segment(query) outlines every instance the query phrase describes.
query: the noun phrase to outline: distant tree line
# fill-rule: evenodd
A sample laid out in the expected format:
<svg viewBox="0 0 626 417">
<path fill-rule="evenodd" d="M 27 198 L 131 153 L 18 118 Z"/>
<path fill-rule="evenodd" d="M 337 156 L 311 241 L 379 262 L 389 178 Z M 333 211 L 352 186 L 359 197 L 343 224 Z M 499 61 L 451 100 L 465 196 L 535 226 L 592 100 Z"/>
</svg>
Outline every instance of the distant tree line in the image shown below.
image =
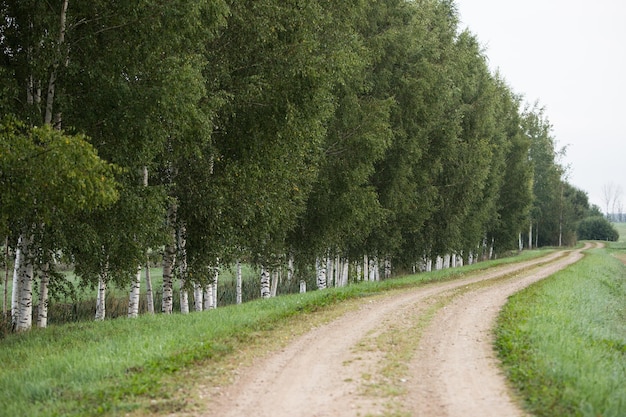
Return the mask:
<svg viewBox="0 0 626 417">
<path fill-rule="evenodd" d="M 45 327 L 48 292 L 62 288 L 65 278 L 54 269 L 59 262 L 71 263 L 81 280 L 98 289 L 98 318 L 105 318 L 103 299 L 111 282 L 130 289 L 129 316 L 137 315 L 138 273 L 150 250 L 161 253 L 163 261 L 163 312 L 172 313 L 173 287 L 180 285 L 182 312 L 211 306 L 217 268 L 243 261 L 257 265 L 261 271 L 262 296 L 270 296 L 276 271 L 286 268 L 291 277 L 315 272 L 320 289 L 330 284 L 331 271 L 336 271 L 333 285 L 344 285 L 348 275 L 361 279 L 377 279 L 380 274 L 428 268 L 433 261 L 447 256 L 447 263 L 466 262 L 527 247 L 574 244 L 578 222 L 590 211 L 587 195 L 567 182 L 549 122 L 541 107 L 525 105 L 498 74 L 491 73 L 479 42 L 470 31 L 461 31 L 454 3 L 448 0 L 312 1 L 259 0 L 79 1 L 0 0 L 0 233 L 15 260 L 11 314 L 17 330 L 31 328 L 33 287 L 39 295 L 38 324 Z"/>
</svg>

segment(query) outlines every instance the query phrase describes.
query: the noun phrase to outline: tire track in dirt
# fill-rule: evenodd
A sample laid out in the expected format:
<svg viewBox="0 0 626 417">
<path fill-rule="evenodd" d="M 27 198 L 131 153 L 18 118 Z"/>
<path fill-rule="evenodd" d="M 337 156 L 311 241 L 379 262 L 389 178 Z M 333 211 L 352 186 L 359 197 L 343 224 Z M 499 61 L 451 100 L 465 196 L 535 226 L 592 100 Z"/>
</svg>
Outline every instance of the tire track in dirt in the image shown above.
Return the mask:
<svg viewBox="0 0 626 417">
<path fill-rule="evenodd" d="M 495 361 L 489 334 L 491 321 L 485 317 L 494 317 L 508 295 L 539 279 L 539 270 L 546 276 L 576 260 L 579 252 L 564 256 L 566 252 L 556 252 L 542 258 L 493 268 L 472 274 L 462 279 L 440 283 L 427 284 L 410 290 L 365 300 L 362 306 L 332 322 L 314 329 L 296 339 L 278 352 L 273 352 L 256 360 L 254 365 L 237 370 L 237 377 L 231 386 L 220 388 L 219 395 L 207 394 L 202 396 L 211 398 L 206 416 L 241 417 L 245 416 L 266 417 L 338 417 L 380 415 L 389 410 L 390 399 L 364 392 L 364 377 L 379 368 L 386 352 L 357 348 L 363 341 L 388 330 L 391 323 L 406 321 L 409 327 L 437 298 L 453 291 L 491 280 L 495 282 L 477 290 L 466 290 L 449 306 L 441 310 L 422 338 L 424 344 L 411 362 L 404 395 L 392 397 L 390 401 L 401 401 L 403 409 L 410 410 L 410 415 L 471 415 L 464 410 L 480 408 L 474 401 L 464 399 L 457 405 L 449 399 L 468 389 L 462 383 L 465 377 L 453 379 L 443 377 L 460 363 L 471 367 L 467 374 L 476 378 L 466 380 L 470 385 L 489 386 L 481 381 L 482 376 L 497 373 L 497 365 L 487 365 Z M 464 339 L 478 339 L 488 346 L 475 351 L 450 352 L 459 357 L 448 358 L 445 349 L 440 349 L 443 343 L 455 345 Z M 486 398 L 507 397 L 504 380 L 501 376 L 489 391 L 475 394 Z M 494 299 L 495 306 L 476 303 L 472 297 L 482 298 L 486 300 Z M 482 367 L 494 366 L 496 371 L 484 371 Z M 457 319 L 462 331 L 451 325 Z M 485 413 L 479 415 L 517 415 L 504 413 L 494 414 Z M 517 273 L 521 275 L 522 279 L 511 276 Z M 497 288 L 496 295 L 490 295 Z"/>
</svg>

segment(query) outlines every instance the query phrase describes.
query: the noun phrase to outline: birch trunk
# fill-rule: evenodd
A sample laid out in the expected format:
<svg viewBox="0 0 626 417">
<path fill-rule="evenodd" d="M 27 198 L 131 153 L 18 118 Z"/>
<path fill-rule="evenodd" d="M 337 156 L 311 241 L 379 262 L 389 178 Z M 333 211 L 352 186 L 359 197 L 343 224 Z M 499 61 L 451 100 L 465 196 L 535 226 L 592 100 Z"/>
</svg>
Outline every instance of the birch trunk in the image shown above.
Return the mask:
<svg viewBox="0 0 626 417">
<path fill-rule="evenodd" d="M 173 244 L 169 244 L 165 246 L 163 261 L 163 273 L 162 306 L 162 312 L 166 314 L 171 314 L 173 311 L 173 271 L 175 260 L 175 248 Z"/>
<path fill-rule="evenodd" d="M 363 262 L 363 281 L 367 282 L 368 280 L 369 282 L 369 263 L 368 256 L 366 255 L 364 255 Z"/>
<path fill-rule="evenodd" d="M 293 279 L 294 273 L 294 262 L 293 255 L 290 255 L 288 260 L 287 273 L 287 280 L 289 283 Z"/>
<path fill-rule="evenodd" d="M 532 244 L 533 238 L 533 228 L 532 221 L 531 219 L 529 227 L 528 242 L 528 246 L 529 250 L 532 250 L 533 246 L 533 242 Z"/>
<path fill-rule="evenodd" d="M 178 271 L 180 279 L 180 308 L 182 314 L 189 314 L 189 300 L 188 291 L 186 287 L 187 275 L 186 241 L 186 232 L 185 228 L 182 224 L 178 229 L 177 238 L 178 254 L 179 258 L 178 267 Z"/>
<path fill-rule="evenodd" d="M 208 310 L 211 309 L 213 302 L 213 288 L 211 284 L 207 284 L 203 290 L 204 292 L 203 296 L 204 296 L 203 304 L 204 310 Z"/>
<path fill-rule="evenodd" d="M 16 248 L 12 284 L 11 311 L 12 325 L 14 328 L 16 324 L 19 309 L 18 305 L 19 283 L 19 271 L 22 260 L 21 247 L 21 237 L 20 237 Z"/>
<path fill-rule="evenodd" d="M 138 267 L 135 277 L 131 284 L 130 292 L 129 296 L 128 317 L 131 318 L 137 318 L 139 314 L 140 285 L 141 279 L 141 267 Z"/>
<path fill-rule="evenodd" d="M 145 276 L 146 278 L 146 296 L 147 314 L 155 314 L 154 305 L 154 299 L 152 283 L 151 278 L 150 267 L 150 263 L 147 259 L 145 271 L 146 270 Z"/>
<path fill-rule="evenodd" d="M 106 315 L 106 305 L 105 305 L 107 285 L 107 272 L 103 272 L 99 277 L 98 290 L 96 303 L 96 307 L 95 320 L 104 320 Z"/>
<path fill-rule="evenodd" d="M 40 292 L 38 308 L 38 313 L 37 326 L 40 328 L 47 328 L 48 310 L 48 295 L 49 273 L 49 264 L 45 264 L 42 269 L 41 273 L 40 282 Z"/>
<path fill-rule="evenodd" d="M 236 304 L 242 304 L 242 275 L 241 264 L 239 260 L 237 260 L 236 263 Z"/>
<path fill-rule="evenodd" d="M 216 309 L 218 306 L 218 284 L 219 274 L 219 270 L 216 266 L 215 271 L 214 278 L 213 282 L 210 285 L 212 289 L 213 299 L 211 304 L 211 308 Z"/>
<path fill-rule="evenodd" d="M 316 264 L 316 268 L 317 274 L 316 272 L 317 288 L 320 290 L 325 289 L 327 284 L 326 277 L 326 271 L 327 263 L 325 259 L 321 260 L 317 259 Z"/>
<path fill-rule="evenodd" d="M 277 290 L 280 279 L 280 273 L 277 271 L 273 271 L 270 276 L 271 276 L 271 297 L 276 297 L 277 295 Z"/>
<path fill-rule="evenodd" d="M 299 291 L 302 294 L 307 292 L 306 280 L 300 280 Z"/>
<path fill-rule="evenodd" d="M 202 285 L 195 282 L 194 287 L 194 310 L 198 312 L 202 310 L 207 308 L 205 308 L 204 299 L 203 294 L 204 296 L 204 289 Z"/>
<path fill-rule="evenodd" d="M 4 276 L 3 299 L 3 317 L 7 317 L 8 301 L 8 291 L 9 269 L 9 258 L 10 254 L 9 249 L 9 242 L 8 237 L 5 240 L 5 272 Z"/>
<path fill-rule="evenodd" d="M 15 261 L 17 266 L 16 270 L 17 288 L 14 292 L 17 298 L 15 303 L 16 313 L 13 320 L 16 331 L 22 331 L 29 330 L 32 326 L 32 293 L 33 271 L 33 261 L 31 255 L 33 237 L 24 238 L 22 234 L 18 242 L 18 246 L 20 253 L 20 259 Z"/>
<path fill-rule="evenodd" d="M 261 268 L 261 297 L 264 298 L 271 298 L 270 281 L 270 275 L 269 271 L 266 271 L 265 268 Z"/>
<path fill-rule="evenodd" d="M 345 260 L 343 266 L 342 277 L 341 282 L 341 286 L 344 287 L 348 285 L 349 277 L 349 261 L 347 260 Z"/>
<path fill-rule="evenodd" d="M 61 48 L 64 43 L 66 28 L 66 18 L 69 0 L 64 0 L 62 6 L 60 17 L 59 36 L 58 38 L 57 49 L 58 56 L 53 65 L 48 84 L 44 122 L 46 124 L 51 125 L 53 118 L 53 108 L 55 96 L 56 81 L 58 69 L 63 59 L 61 55 Z"/>
<path fill-rule="evenodd" d="M 173 311 L 173 275 L 176 259 L 176 233 L 175 229 L 176 217 L 176 206 L 172 202 L 168 209 L 168 226 L 170 229 L 170 241 L 165 245 L 163 257 L 163 273 L 162 306 L 162 312 L 166 314 L 171 314 Z"/>
</svg>

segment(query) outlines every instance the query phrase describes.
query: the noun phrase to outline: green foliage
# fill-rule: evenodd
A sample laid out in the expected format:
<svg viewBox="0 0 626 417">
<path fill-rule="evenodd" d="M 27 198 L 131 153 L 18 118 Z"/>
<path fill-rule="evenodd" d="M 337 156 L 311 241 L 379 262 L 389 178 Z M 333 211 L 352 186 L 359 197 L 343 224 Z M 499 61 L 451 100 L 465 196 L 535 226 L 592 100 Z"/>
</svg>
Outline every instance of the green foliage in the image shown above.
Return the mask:
<svg viewBox="0 0 626 417">
<path fill-rule="evenodd" d="M 115 202 L 119 196 L 114 174 L 119 171 L 116 167 L 101 160 L 84 135 L 70 135 L 47 126 L 29 128 L 14 119 L 8 118 L 0 122 L 0 194 L 2 213 L 6 225 L 16 231 L 20 230 L 18 224 L 23 227 L 35 224 L 58 227 L 70 217 L 100 207 L 109 205 Z"/>
<path fill-rule="evenodd" d="M 622 382 L 626 376 L 623 364 L 626 344 L 624 320 L 625 314 L 623 299 L 626 294 L 626 267 L 603 250 L 594 250 L 581 261 L 564 271 L 523 291 L 512 298 L 499 317 L 497 333 L 497 346 L 508 375 L 525 400 L 526 405 L 534 416 L 622 416 L 626 411 L 626 392 Z"/>
<path fill-rule="evenodd" d="M 617 241 L 619 237 L 619 233 L 607 219 L 603 216 L 596 216 L 594 217 L 588 217 L 582 220 L 578 225 L 577 231 L 578 239 L 585 240 L 594 240 Z"/>
</svg>

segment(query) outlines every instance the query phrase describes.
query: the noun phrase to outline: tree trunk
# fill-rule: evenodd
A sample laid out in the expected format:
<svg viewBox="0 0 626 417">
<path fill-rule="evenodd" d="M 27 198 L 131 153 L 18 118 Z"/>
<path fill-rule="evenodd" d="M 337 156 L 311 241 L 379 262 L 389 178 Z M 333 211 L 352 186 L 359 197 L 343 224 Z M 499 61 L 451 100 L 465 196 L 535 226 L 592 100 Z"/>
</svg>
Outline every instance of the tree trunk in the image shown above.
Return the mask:
<svg viewBox="0 0 626 417">
<path fill-rule="evenodd" d="M 189 314 L 189 300 L 188 291 L 186 286 L 187 276 L 186 240 L 186 230 L 183 224 L 177 229 L 177 245 L 179 262 L 178 260 L 178 269 L 180 280 L 180 308 L 182 314 Z"/>
<path fill-rule="evenodd" d="M 138 267 L 136 275 L 134 280 L 132 281 L 130 290 L 128 312 L 128 318 L 134 318 L 138 317 L 139 313 L 140 286 L 141 278 L 141 267 Z"/>
<path fill-rule="evenodd" d="M 317 288 L 320 290 L 325 289 L 327 285 L 326 274 L 327 263 L 325 259 L 321 260 L 317 259 L 316 264 L 316 268 L 317 274 L 316 272 L 317 280 Z"/>
<path fill-rule="evenodd" d="M 40 282 L 38 313 L 37 326 L 40 328 L 47 328 L 48 312 L 48 295 L 49 273 L 49 264 L 45 264 L 42 269 L 41 273 Z"/>
<path fill-rule="evenodd" d="M 299 292 L 302 293 L 306 293 L 307 291 L 306 281 L 304 280 L 300 280 Z"/>
<path fill-rule="evenodd" d="M 261 271 L 261 297 L 264 298 L 270 298 L 271 296 L 270 283 L 270 275 L 269 271 L 267 271 L 262 266 Z"/>
<path fill-rule="evenodd" d="M 55 89 L 58 69 L 63 59 L 61 55 L 61 46 L 63 45 L 66 31 L 66 18 L 69 0 L 64 0 L 62 6 L 60 18 L 59 34 L 57 46 L 57 50 L 58 56 L 53 65 L 48 84 L 44 122 L 46 124 L 51 125 L 53 118 L 53 107 L 55 96 Z"/>
<path fill-rule="evenodd" d="M 19 285 L 19 273 L 20 265 L 22 261 L 21 246 L 21 237 L 20 237 L 16 248 L 12 282 L 11 312 L 12 326 L 15 328 L 17 322 L 17 318 L 19 309 L 18 303 Z"/>
<path fill-rule="evenodd" d="M 202 285 L 198 283 L 194 283 L 194 310 L 198 312 L 203 311 L 204 305 L 204 289 Z"/>
<path fill-rule="evenodd" d="M 242 273 L 240 260 L 236 260 L 236 304 L 242 304 Z"/>
<path fill-rule="evenodd" d="M 280 274 L 277 269 L 276 271 L 271 272 L 271 297 L 276 297 L 277 295 L 277 290 L 280 279 Z"/>
<path fill-rule="evenodd" d="M 344 260 L 342 275 L 341 280 L 341 286 L 344 287 L 348 285 L 349 277 L 349 262 L 346 258 L 346 260 Z"/>
<path fill-rule="evenodd" d="M 5 273 L 4 277 L 3 298 L 3 317 L 7 317 L 8 311 L 8 290 L 9 270 L 10 266 L 9 265 L 9 259 L 10 255 L 9 246 L 9 241 L 7 236 L 5 239 Z"/>
<path fill-rule="evenodd" d="M 175 229 L 176 215 L 176 207 L 174 204 L 170 204 L 168 211 L 168 226 L 170 229 L 170 241 L 165 245 L 163 257 L 163 280 L 162 303 L 162 312 L 166 314 L 171 314 L 173 311 L 173 275 L 176 259 L 176 233 Z"/>
<path fill-rule="evenodd" d="M 22 234 L 18 241 L 18 249 L 20 253 L 20 260 L 16 259 L 16 268 L 17 274 L 14 275 L 14 281 L 17 281 L 17 288 L 13 290 L 17 298 L 13 303 L 15 306 L 15 314 L 13 320 L 16 331 L 22 331 L 29 330 L 32 326 L 32 292 L 33 270 L 33 260 L 31 254 L 33 239 L 32 237 L 25 238 Z"/>
<path fill-rule="evenodd" d="M 210 285 L 212 289 L 213 299 L 211 304 L 211 308 L 216 309 L 218 306 L 218 287 L 219 273 L 219 269 L 220 268 L 216 267 L 213 281 Z"/>
<path fill-rule="evenodd" d="M 106 299 L 107 281 L 107 273 L 106 269 L 99 276 L 98 290 L 96 303 L 96 307 L 95 320 L 104 320 L 106 315 L 106 307 L 105 303 Z"/>
<path fill-rule="evenodd" d="M 363 262 L 363 281 L 367 282 L 368 280 L 369 282 L 369 263 L 368 256 L 366 255 L 364 255 Z"/>
<path fill-rule="evenodd" d="M 145 277 L 146 275 L 146 294 L 147 314 L 155 314 L 154 305 L 154 299 L 152 283 L 151 279 L 150 264 L 149 260 L 147 258 L 146 265 L 146 269 L 145 267 L 146 272 Z"/>
</svg>

